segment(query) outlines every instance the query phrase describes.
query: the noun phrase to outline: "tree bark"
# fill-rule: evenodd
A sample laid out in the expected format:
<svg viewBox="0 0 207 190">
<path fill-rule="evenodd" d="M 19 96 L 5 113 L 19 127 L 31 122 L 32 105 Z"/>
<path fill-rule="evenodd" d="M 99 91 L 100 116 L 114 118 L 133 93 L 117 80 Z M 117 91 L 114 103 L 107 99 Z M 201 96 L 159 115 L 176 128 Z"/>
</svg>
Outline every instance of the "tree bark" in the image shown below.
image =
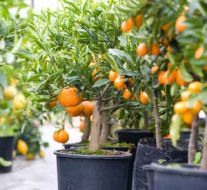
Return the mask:
<svg viewBox="0 0 207 190">
<path fill-rule="evenodd" d="M 100 109 L 101 105 L 99 101 L 97 101 L 95 105 L 94 111 L 93 114 L 93 119 L 91 131 L 91 137 L 89 145 L 89 149 L 90 151 L 94 151 L 99 150 L 100 146 L 100 141 L 99 143 L 100 138 L 101 126 L 101 120 Z"/>
<path fill-rule="evenodd" d="M 102 111 L 104 112 L 101 112 L 101 122 L 102 126 L 100 140 L 100 144 L 103 144 L 107 142 L 109 133 L 110 132 L 109 117 L 107 112 L 106 111 Z"/>
<path fill-rule="evenodd" d="M 205 128 L 204 137 L 204 141 L 203 152 L 201 164 L 201 168 L 205 170 L 207 170 L 207 117 L 206 119 Z"/>
<path fill-rule="evenodd" d="M 145 110 L 144 115 L 144 129 L 147 130 L 148 128 L 149 123 L 148 118 L 149 120 L 148 115 L 148 114 Z"/>
<path fill-rule="evenodd" d="M 89 140 L 90 133 L 91 129 L 90 125 L 91 125 L 90 117 L 85 117 L 84 120 L 84 126 L 85 126 L 82 137 L 82 142 L 85 142 Z"/>
<path fill-rule="evenodd" d="M 156 91 L 154 91 L 153 94 L 154 95 L 153 98 L 153 103 L 154 111 L 153 109 L 155 121 L 155 128 L 156 142 L 156 146 L 158 149 L 162 149 L 163 147 L 161 133 L 161 122 L 159 114 L 158 104 L 158 100 Z"/>
<path fill-rule="evenodd" d="M 196 116 L 193 121 L 191 128 L 191 132 L 189 144 L 188 149 L 188 164 L 193 164 L 195 157 L 197 149 L 198 137 L 198 117 Z"/>
</svg>

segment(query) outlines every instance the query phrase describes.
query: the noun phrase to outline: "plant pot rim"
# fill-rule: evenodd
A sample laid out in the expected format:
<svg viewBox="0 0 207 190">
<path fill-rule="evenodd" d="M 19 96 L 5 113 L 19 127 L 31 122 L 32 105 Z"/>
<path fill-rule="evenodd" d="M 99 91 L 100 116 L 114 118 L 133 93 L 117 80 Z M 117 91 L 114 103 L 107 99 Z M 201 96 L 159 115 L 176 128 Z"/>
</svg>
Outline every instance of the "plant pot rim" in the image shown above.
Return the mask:
<svg viewBox="0 0 207 190">
<path fill-rule="evenodd" d="M 58 150 L 54 152 L 55 155 L 59 157 L 63 157 L 73 159 L 87 159 L 98 160 L 96 159 L 101 160 L 99 159 L 104 160 L 116 160 L 129 159 L 133 156 L 131 155 L 133 154 L 124 152 L 123 151 L 124 155 L 91 155 L 79 154 L 65 153 L 61 151 L 66 151 L 64 150 Z"/>
<path fill-rule="evenodd" d="M 153 133 L 148 130 L 142 129 L 132 129 L 128 128 L 126 129 L 120 129 L 116 130 L 116 133 L 121 132 L 134 133 L 138 132 L 139 133 Z"/>
<path fill-rule="evenodd" d="M 154 164 L 142 166 L 144 170 L 153 171 L 155 170 L 161 173 L 172 174 L 177 174 L 189 176 L 206 176 L 207 178 L 207 171 L 199 168 L 199 165 L 180 164 L 181 167 L 170 167 L 166 165 L 157 164 L 153 163 Z"/>
</svg>

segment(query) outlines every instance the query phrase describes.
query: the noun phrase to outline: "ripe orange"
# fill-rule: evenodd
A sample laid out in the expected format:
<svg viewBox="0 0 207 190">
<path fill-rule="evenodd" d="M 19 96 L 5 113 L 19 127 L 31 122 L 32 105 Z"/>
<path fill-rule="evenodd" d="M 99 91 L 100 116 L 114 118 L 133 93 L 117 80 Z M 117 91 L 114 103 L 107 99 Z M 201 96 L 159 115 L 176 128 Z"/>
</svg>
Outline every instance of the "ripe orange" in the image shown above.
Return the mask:
<svg viewBox="0 0 207 190">
<path fill-rule="evenodd" d="M 177 102 L 174 106 L 174 112 L 178 114 L 183 114 L 188 110 L 187 103 L 184 101 L 180 102 Z"/>
<path fill-rule="evenodd" d="M 118 72 L 115 72 L 111 70 L 109 73 L 109 80 L 113 82 L 115 81 L 115 80 L 118 76 Z"/>
<path fill-rule="evenodd" d="M 200 59 L 203 55 L 204 51 L 204 48 L 203 47 L 199 47 L 196 51 L 194 56 L 196 60 Z"/>
<path fill-rule="evenodd" d="M 189 110 L 183 114 L 182 117 L 183 120 L 185 124 L 190 125 L 192 124 L 194 117 L 194 115 L 191 110 Z"/>
<path fill-rule="evenodd" d="M 187 84 L 188 83 L 184 81 L 182 74 L 180 70 L 177 70 L 176 75 L 176 83 L 180 86 L 186 86 Z"/>
<path fill-rule="evenodd" d="M 125 20 L 121 25 L 121 28 L 122 32 L 130 32 L 132 29 L 134 25 L 134 23 L 132 19 L 133 18 L 129 18 L 126 22 Z"/>
<path fill-rule="evenodd" d="M 171 24 L 172 23 L 168 22 L 162 26 L 162 30 L 164 31 L 167 31 L 169 28 Z"/>
<path fill-rule="evenodd" d="M 83 121 L 81 121 L 79 126 L 80 132 L 82 132 L 83 133 L 85 129 L 85 125 Z"/>
<path fill-rule="evenodd" d="M 123 98 L 127 100 L 129 100 L 130 99 L 132 94 L 131 93 L 128 89 L 125 89 L 123 93 Z"/>
<path fill-rule="evenodd" d="M 173 138 L 172 137 L 169 133 L 168 135 L 164 136 L 164 138 L 169 139 Z"/>
<path fill-rule="evenodd" d="M 13 99 L 17 93 L 17 90 L 15 86 L 9 86 L 5 88 L 3 92 L 5 98 L 8 99 Z"/>
<path fill-rule="evenodd" d="M 177 32 L 180 32 L 178 33 L 183 32 L 187 29 L 186 23 L 185 25 L 186 17 L 184 16 L 179 16 L 176 21 L 175 27 Z"/>
<path fill-rule="evenodd" d="M 77 88 L 75 87 L 68 87 L 70 88 L 66 87 L 68 88 L 63 88 L 60 93 L 58 99 L 60 104 L 65 107 L 71 107 L 76 106 L 81 103 L 82 99 L 82 94 L 80 93 L 79 92 Z"/>
<path fill-rule="evenodd" d="M 49 102 L 48 105 L 51 109 L 55 107 L 57 104 L 57 99 L 55 98 Z"/>
<path fill-rule="evenodd" d="M 202 88 L 202 83 L 197 81 L 190 83 L 188 88 L 190 92 L 194 93 L 198 93 L 201 92 Z"/>
<path fill-rule="evenodd" d="M 139 99 L 142 104 L 147 105 L 148 104 L 150 100 L 148 94 L 146 92 L 142 92 L 141 90 L 140 94 Z"/>
<path fill-rule="evenodd" d="M 75 117 L 80 116 L 82 114 L 83 110 L 84 107 L 83 107 L 82 103 L 78 105 L 73 107 L 66 107 L 66 111 L 70 116 Z"/>
<path fill-rule="evenodd" d="M 154 42 L 151 47 L 151 54 L 157 56 L 160 54 L 160 49 L 158 43 Z"/>
<path fill-rule="evenodd" d="M 62 129 L 58 131 L 56 131 L 53 135 L 53 139 L 57 142 L 61 143 L 65 143 L 69 140 L 69 136 L 67 132 L 63 129 Z"/>
<path fill-rule="evenodd" d="M 187 90 L 183 92 L 182 91 L 181 98 L 182 101 L 187 101 L 191 95 L 191 92 Z"/>
<path fill-rule="evenodd" d="M 125 86 L 124 77 L 122 76 L 118 76 L 114 82 L 115 89 L 116 88 L 119 90 L 123 89 Z"/>
<path fill-rule="evenodd" d="M 141 56 L 145 56 L 148 52 L 148 49 L 146 44 L 144 43 L 140 43 L 137 48 L 136 51 L 137 55 Z"/>
<path fill-rule="evenodd" d="M 156 65 L 152 67 L 151 70 L 151 74 L 155 74 L 158 70 L 160 68 Z"/>
<path fill-rule="evenodd" d="M 199 100 L 195 102 L 192 107 L 192 112 L 195 114 L 197 114 L 201 111 L 202 107 L 202 102 Z"/>
<path fill-rule="evenodd" d="M 141 27 L 142 23 L 142 15 L 137 15 L 135 19 L 135 24 L 139 29 Z"/>
<path fill-rule="evenodd" d="M 176 75 L 176 71 L 172 71 L 171 74 L 169 71 L 165 71 L 164 76 L 163 74 L 163 78 L 164 84 L 169 85 L 171 85 L 175 80 Z"/>
<path fill-rule="evenodd" d="M 158 80 L 159 84 L 164 85 L 165 83 L 164 74 L 165 76 L 165 71 L 159 71 L 158 76 Z"/>
<path fill-rule="evenodd" d="M 84 101 L 83 103 L 82 101 L 83 108 L 83 112 L 86 116 L 90 117 L 93 113 L 95 105 L 94 106 L 94 102 L 90 101 Z"/>
</svg>

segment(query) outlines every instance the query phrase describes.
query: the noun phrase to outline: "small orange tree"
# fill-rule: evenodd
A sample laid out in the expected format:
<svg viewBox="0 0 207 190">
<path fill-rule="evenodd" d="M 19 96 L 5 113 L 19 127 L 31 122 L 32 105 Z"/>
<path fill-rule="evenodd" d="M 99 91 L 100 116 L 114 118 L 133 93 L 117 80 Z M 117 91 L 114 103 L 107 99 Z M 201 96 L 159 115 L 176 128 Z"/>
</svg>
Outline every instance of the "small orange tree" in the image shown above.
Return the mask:
<svg viewBox="0 0 207 190">
<path fill-rule="evenodd" d="M 144 105 L 145 113 L 153 110 L 153 114 L 155 122 L 156 141 L 157 147 L 163 149 L 161 132 L 164 126 L 168 126 L 171 117 L 173 113 L 172 105 L 177 96 L 176 92 L 181 86 L 186 85 L 186 82 L 181 74 L 181 66 L 176 63 L 172 58 L 172 54 L 178 52 L 177 45 L 175 42 L 175 34 L 176 34 L 174 25 L 178 13 L 181 12 L 186 1 L 166 1 L 161 3 L 158 1 L 125 1 L 122 6 L 119 7 L 118 13 L 126 17 L 126 21 L 123 22 L 121 26 L 123 33 L 130 33 L 128 34 L 123 34 L 120 38 L 123 45 L 121 50 L 125 52 L 132 60 L 128 64 L 122 56 L 122 61 L 125 63 L 123 67 L 125 71 L 129 70 L 135 73 L 134 77 L 136 81 L 134 91 L 138 94 L 140 105 Z M 124 58 L 126 58 L 125 54 Z"/>
<path fill-rule="evenodd" d="M 90 150 L 94 151 L 99 149 L 100 143 L 106 142 L 109 131 L 109 115 L 108 111 L 113 111 L 126 105 L 122 98 L 120 98 L 119 92 L 115 90 L 108 77 L 111 67 L 117 71 L 117 66 L 116 62 L 108 53 L 108 49 L 113 48 L 119 45 L 118 37 L 120 33 L 120 20 L 113 14 L 115 1 L 101 2 L 99 3 L 86 1 L 84 4 L 82 1 L 74 2 L 68 2 L 66 1 L 62 11 L 54 12 L 46 11 L 31 24 L 31 34 L 37 46 L 33 47 L 36 57 L 33 64 L 29 66 L 30 74 L 28 78 L 35 90 L 35 98 L 40 102 L 47 103 L 56 105 L 56 111 L 61 111 L 65 110 L 70 116 L 77 116 L 81 115 L 90 116 L 90 109 L 84 110 L 89 102 L 95 101 L 93 115 L 93 126 L 91 131 Z M 58 132 L 64 132 L 64 140 L 56 132 L 55 137 L 60 142 L 66 142 L 68 137 L 63 130 Z M 128 82 L 129 78 L 121 78 L 118 85 L 120 88 Z"/>
</svg>

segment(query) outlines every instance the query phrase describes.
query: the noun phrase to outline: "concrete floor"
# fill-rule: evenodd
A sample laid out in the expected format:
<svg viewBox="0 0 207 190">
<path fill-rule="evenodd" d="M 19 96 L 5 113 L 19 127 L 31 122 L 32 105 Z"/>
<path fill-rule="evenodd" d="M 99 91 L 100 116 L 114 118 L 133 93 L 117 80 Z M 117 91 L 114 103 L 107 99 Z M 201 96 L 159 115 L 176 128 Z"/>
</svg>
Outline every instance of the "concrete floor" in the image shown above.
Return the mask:
<svg viewBox="0 0 207 190">
<path fill-rule="evenodd" d="M 56 158 L 53 152 L 58 149 L 62 149 L 62 145 L 58 144 L 53 141 L 52 136 L 54 131 L 53 127 L 48 125 L 41 129 L 43 136 L 43 140 L 50 142 L 50 147 L 45 150 L 46 154 L 46 158 L 42 159 L 37 158 L 36 160 L 32 161 L 26 161 L 24 158 L 18 157 L 14 160 L 14 164 L 12 173 L 6 174 L 0 174 L 0 190 L 57 190 L 57 181 L 56 162 Z M 78 128 L 67 128 L 70 135 L 70 143 L 78 142 L 81 138 L 81 134 Z"/>
</svg>

